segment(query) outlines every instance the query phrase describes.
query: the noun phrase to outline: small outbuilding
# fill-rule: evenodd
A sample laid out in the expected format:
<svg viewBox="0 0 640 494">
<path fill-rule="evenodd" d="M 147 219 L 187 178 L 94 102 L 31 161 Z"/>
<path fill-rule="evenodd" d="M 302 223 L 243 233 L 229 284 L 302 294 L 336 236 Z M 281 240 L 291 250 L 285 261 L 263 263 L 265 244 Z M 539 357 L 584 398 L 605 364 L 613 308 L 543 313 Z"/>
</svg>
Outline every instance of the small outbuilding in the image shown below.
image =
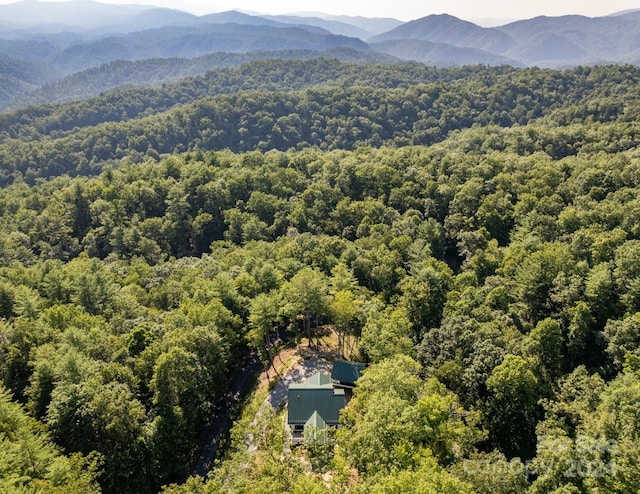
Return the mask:
<svg viewBox="0 0 640 494">
<path fill-rule="evenodd" d="M 355 388 L 356 381 L 360 378 L 367 365 L 363 363 L 346 361 L 344 360 L 334 360 L 331 377 L 333 384 L 335 387 L 352 389 Z"/>
</svg>

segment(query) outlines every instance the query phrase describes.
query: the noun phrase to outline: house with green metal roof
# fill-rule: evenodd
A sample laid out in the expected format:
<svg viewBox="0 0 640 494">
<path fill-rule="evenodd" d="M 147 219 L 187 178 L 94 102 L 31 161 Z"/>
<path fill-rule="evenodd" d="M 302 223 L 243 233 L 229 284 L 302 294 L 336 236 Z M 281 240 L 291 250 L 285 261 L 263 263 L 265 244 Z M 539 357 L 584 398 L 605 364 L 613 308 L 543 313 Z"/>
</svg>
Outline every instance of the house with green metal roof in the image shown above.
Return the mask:
<svg viewBox="0 0 640 494">
<path fill-rule="evenodd" d="M 316 431 L 326 430 L 327 427 L 337 426 L 339 422 L 339 411 L 346 406 L 346 397 L 343 389 L 334 389 L 330 375 L 318 372 L 309 378 L 307 382 L 302 384 L 291 384 L 288 390 L 288 402 L 287 423 L 290 428 L 292 436 L 294 442 L 300 442 L 306 427 L 314 426 Z"/>
<path fill-rule="evenodd" d="M 365 363 L 353 362 L 342 360 L 336 360 L 333 364 L 332 372 L 331 376 L 334 386 L 338 387 L 351 389 L 355 387 L 356 381 L 361 377 L 362 373 L 367 366 Z"/>
</svg>

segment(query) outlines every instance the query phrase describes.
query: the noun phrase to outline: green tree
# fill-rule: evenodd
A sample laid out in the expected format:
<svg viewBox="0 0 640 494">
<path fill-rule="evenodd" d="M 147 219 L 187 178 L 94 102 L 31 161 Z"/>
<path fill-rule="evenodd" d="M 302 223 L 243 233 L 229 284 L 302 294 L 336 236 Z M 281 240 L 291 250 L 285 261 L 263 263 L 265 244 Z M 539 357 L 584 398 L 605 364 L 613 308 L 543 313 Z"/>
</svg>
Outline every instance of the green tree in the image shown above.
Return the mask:
<svg viewBox="0 0 640 494">
<path fill-rule="evenodd" d="M 307 267 L 302 269 L 292 277 L 289 281 L 282 285 L 281 292 L 284 303 L 283 312 L 291 317 L 301 317 L 304 331 L 307 335 L 309 346 L 312 342 L 312 335 L 311 330 L 313 317 L 317 318 L 326 314 L 328 310 L 327 304 L 329 299 L 327 298 L 328 290 L 325 276 L 318 271 Z"/>
<path fill-rule="evenodd" d="M 568 329 L 566 347 L 567 345 L 567 360 L 570 368 L 574 368 L 580 365 L 585 365 L 593 368 L 604 365 L 604 348 L 605 344 L 602 332 L 597 330 L 597 323 L 592 315 L 586 302 L 579 302 L 574 308 L 570 310 L 571 318 Z"/>
<path fill-rule="evenodd" d="M 43 431 L 42 425 L 30 418 L 18 404 L 12 402 L 6 389 L 0 386 L 0 466 L 0 491 L 9 493 L 28 492 L 42 492 L 80 494 L 101 492 L 96 482 L 100 460 L 98 455 L 92 454 L 85 457 L 78 454 L 69 457 L 63 456 L 57 447 Z"/>
<path fill-rule="evenodd" d="M 477 428 L 478 415 L 466 411 L 460 406 L 457 397 L 435 379 L 422 382 L 418 376 L 421 367 L 407 356 L 397 356 L 369 367 L 359 380 L 352 400 L 343 412 L 342 421 L 344 427 L 338 430 L 338 444 L 351 464 L 366 476 L 374 476 L 383 472 L 411 469 L 417 467 L 422 456 L 432 454 L 445 465 L 453 462 L 457 455 L 464 455 L 484 436 Z"/>
<path fill-rule="evenodd" d="M 521 357 L 513 355 L 507 355 L 502 363 L 494 369 L 487 382 L 487 388 L 491 394 L 486 403 L 486 417 L 492 442 L 497 445 L 508 458 L 517 456 L 527 459 L 534 457 L 536 440 L 535 428 L 541 414 L 538 403 L 541 393 L 539 381 L 533 371 L 529 362 Z"/>
<path fill-rule="evenodd" d="M 414 349 L 410 337 L 412 325 L 404 308 L 396 308 L 389 306 L 381 310 L 375 309 L 367 315 L 367 320 L 362 330 L 362 335 L 359 347 L 371 361 L 376 362 L 399 355 L 410 355 Z"/>
<path fill-rule="evenodd" d="M 640 349 L 640 312 L 633 315 L 621 320 L 610 320 L 607 324 L 605 328 L 604 334 L 607 345 L 606 351 L 616 367 L 621 370 L 627 354 L 639 355 Z"/>
<path fill-rule="evenodd" d="M 434 459 L 427 454 L 421 460 L 420 464 L 414 469 L 406 469 L 392 474 L 379 476 L 364 484 L 356 492 L 366 492 L 374 494 L 402 494 L 406 493 L 427 494 L 437 494 L 441 493 L 456 494 L 469 494 L 474 492 L 472 485 L 457 478 L 441 468 Z"/>
<path fill-rule="evenodd" d="M 253 348 L 257 350 L 263 361 L 268 365 L 272 366 L 275 373 L 279 375 L 274 362 L 275 357 L 274 353 L 278 352 L 277 346 L 272 333 L 278 317 L 278 311 L 279 301 L 275 295 L 262 293 L 256 296 L 251 302 L 249 313 L 249 324 L 251 329 L 248 334 L 249 345 Z"/>
<path fill-rule="evenodd" d="M 452 281 L 452 272 L 443 262 L 431 260 L 428 262 L 424 262 L 417 266 L 413 275 L 404 279 L 399 285 L 402 292 L 400 303 L 406 310 L 412 324 L 414 342 L 419 342 L 428 330 L 440 325 L 447 293 L 451 289 Z"/>
<path fill-rule="evenodd" d="M 549 243 L 542 245 L 540 249 L 525 258 L 517 274 L 516 280 L 519 298 L 523 301 L 526 307 L 525 317 L 530 321 L 535 323 L 553 314 L 555 308 L 550 296 L 554 287 L 554 280 L 561 274 L 569 274 L 575 264 L 566 245 Z"/>
<path fill-rule="evenodd" d="M 329 310 L 338 335 L 338 352 L 339 356 L 344 357 L 345 351 L 345 341 L 347 347 L 350 348 L 349 342 L 350 336 L 354 331 L 360 311 L 359 307 L 361 303 L 360 300 L 356 299 L 352 291 L 347 289 L 343 289 L 335 293 L 329 305 Z"/>
<path fill-rule="evenodd" d="M 13 288 L 9 285 L 3 282 L 0 286 L 0 316 L 4 319 L 8 319 L 14 316 L 15 300 L 15 296 Z"/>
<path fill-rule="evenodd" d="M 564 341 L 561 326 L 557 321 L 548 318 L 539 322 L 529 335 L 535 342 L 535 354 L 540 360 L 541 368 L 545 377 L 551 382 L 560 375 L 562 370 Z"/>
</svg>

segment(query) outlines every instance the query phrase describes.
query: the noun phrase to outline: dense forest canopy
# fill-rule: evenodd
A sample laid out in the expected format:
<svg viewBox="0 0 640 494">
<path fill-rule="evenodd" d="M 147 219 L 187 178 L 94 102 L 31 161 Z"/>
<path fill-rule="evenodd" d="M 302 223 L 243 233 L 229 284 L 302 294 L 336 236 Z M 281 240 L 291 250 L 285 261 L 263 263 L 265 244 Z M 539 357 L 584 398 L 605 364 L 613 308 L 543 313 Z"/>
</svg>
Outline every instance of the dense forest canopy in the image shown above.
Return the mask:
<svg viewBox="0 0 640 494">
<path fill-rule="evenodd" d="M 413 65 L 356 65 L 327 60 L 254 62 L 159 88 L 116 92 L 78 103 L 30 108 L 0 117 L 0 271 L 0 484 L 9 492 L 89 492 L 122 493 L 169 492 L 399 492 L 506 493 L 633 492 L 638 490 L 640 357 L 640 143 L 638 68 L 629 66 L 579 68 L 568 71 L 475 67 L 436 69 Z M 215 414 L 234 370 L 253 350 L 265 358 L 264 336 L 279 327 L 299 336 L 311 318 L 358 338 L 360 357 L 370 363 L 341 417 L 343 425 L 325 445 L 308 445 L 309 464 L 282 443 L 282 417 L 263 415 L 233 431 L 229 446 L 207 479 L 186 479 L 202 432 Z M 263 425 L 259 453 L 251 453 L 241 438 Z M 37 462 L 24 452 L 37 446 Z"/>
<path fill-rule="evenodd" d="M 324 149 L 353 149 L 358 146 L 403 145 L 412 144 L 429 145 L 443 140 L 451 131 L 492 124 L 507 128 L 531 123 L 544 116 L 549 118 L 543 125 L 563 125 L 588 120 L 598 122 L 620 121 L 634 123 L 637 113 L 632 102 L 637 101 L 639 73 L 637 67 L 581 68 L 566 72 L 535 69 L 520 70 L 504 67 L 495 69 L 483 67 L 442 70 L 411 65 L 365 66 L 321 59 L 309 61 L 258 61 L 238 68 L 216 71 L 160 89 L 135 89 L 113 93 L 78 103 L 30 108 L 0 117 L 0 146 L 1 182 L 6 184 L 22 175 L 30 184 L 39 177 L 48 178 L 62 174 L 94 175 L 105 162 L 125 159 L 140 161 L 146 156 L 193 150 L 229 149 L 236 152 L 298 149 L 309 147 Z"/>
</svg>

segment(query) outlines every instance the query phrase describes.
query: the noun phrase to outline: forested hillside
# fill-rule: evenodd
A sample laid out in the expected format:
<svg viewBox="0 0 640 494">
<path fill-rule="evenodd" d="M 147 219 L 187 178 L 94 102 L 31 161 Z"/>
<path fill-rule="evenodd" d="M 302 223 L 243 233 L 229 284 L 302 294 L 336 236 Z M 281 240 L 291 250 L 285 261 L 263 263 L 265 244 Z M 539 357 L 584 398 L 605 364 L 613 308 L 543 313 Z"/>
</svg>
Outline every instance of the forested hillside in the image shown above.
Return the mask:
<svg viewBox="0 0 640 494">
<path fill-rule="evenodd" d="M 6 101 L 5 113 L 12 109 L 22 108 L 38 104 L 71 102 L 91 98 L 111 90 L 135 87 L 155 87 L 173 83 L 181 79 L 202 75 L 214 69 L 226 67 L 236 67 L 253 60 L 278 59 L 278 60 L 328 58 L 351 62 L 380 63 L 398 61 L 394 57 L 373 52 L 365 52 L 344 48 L 323 51 L 311 50 L 281 50 L 269 52 L 259 51 L 244 53 L 232 53 L 218 52 L 192 59 L 178 58 L 131 61 L 120 60 L 103 64 L 68 76 L 45 85 L 33 91 L 21 94 L 14 98 L 9 95 L 4 99 L 0 94 L 0 102 Z"/>
<path fill-rule="evenodd" d="M 621 121 L 633 122 L 638 111 L 627 102 L 635 99 L 640 71 L 632 66 L 584 69 L 562 72 L 539 69 L 519 70 L 507 67 L 440 70 L 416 65 L 363 66 L 320 59 L 308 61 L 258 61 L 238 68 L 216 71 L 161 89 L 137 89 L 107 94 L 94 99 L 65 105 L 31 108 L 0 117 L 0 183 L 8 183 L 20 175 L 30 183 L 39 177 L 48 178 L 62 173 L 87 175 L 98 172 L 104 162 L 126 158 L 136 161 L 159 154 L 200 149 L 228 149 L 236 152 L 313 147 L 324 149 L 352 149 L 361 145 L 433 144 L 445 138 L 449 132 L 479 125 L 495 124 L 504 127 L 526 124 L 545 115 L 562 123 L 588 118 L 595 122 Z M 573 153 L 559 142 L 554 155 Z"/>
<path fill-rule="evenodd" d="M 386 493 L 390 492 L 511 493 L 635 492 L 638 488 L 640 377 L 640 144 L 638 68 L 629 66 L 578 68 L 566 71 L 477 67 L 438 69 L 414 65 L 364 65 L 325 60 L 258 61 L 153 89 L 124 90 L 77 103 L 35 107 L 2 116 L 0 123 L 0 377 L 0 487 L 9 492 L 89 492 L 122 493 Z M 249 353 L 256 352 L 268 363 L 267 335 L 287 329 L 295 340 L 312 321 L 358 339 L 358 356 L 369 364 L 341 418 L 342 427 L 324 443 L 291 449 L 283 438 L 283 416 L 261 416 L 239 423 L 208 479 L 187 479 L 204 429 L 222 410 L 231 375 Z"/>
</svg>

